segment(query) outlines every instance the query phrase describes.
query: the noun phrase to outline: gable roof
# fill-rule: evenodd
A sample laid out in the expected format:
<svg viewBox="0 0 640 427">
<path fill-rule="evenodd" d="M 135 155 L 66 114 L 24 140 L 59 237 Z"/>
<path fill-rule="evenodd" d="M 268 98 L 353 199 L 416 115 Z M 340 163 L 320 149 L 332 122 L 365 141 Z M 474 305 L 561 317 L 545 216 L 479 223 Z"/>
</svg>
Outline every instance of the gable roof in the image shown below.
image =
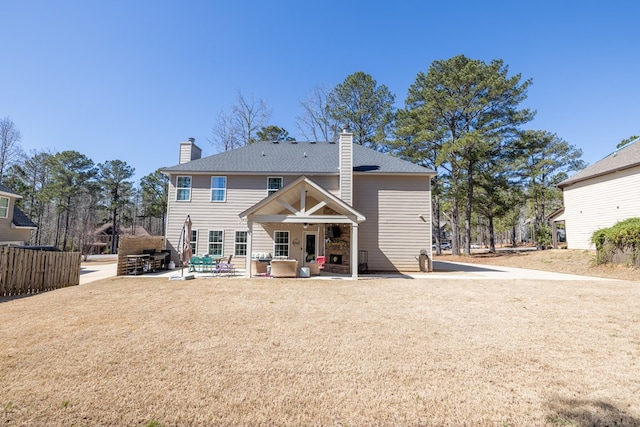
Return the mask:
<svg viewBox="0 0 640 427">
<path fill-rule="evenodd" d="M 326 206 L 353 222 L 358 223 L 365 221 L 366 217 L 343 201 L 329 192 L 306 176 L 301 176 L 288 185 L 275 192 L 238 215 L 242 219 L 246 219 L 251 216 L 265 217 L 270 216 L 270 222 L 275 222 L 276 216 L 280 222 L 302 223 L 309 222 L 322 222 L 322 216 L 315 213 L 321 208 Z M 325 222 L 339 222 L 335 217 L 327 217 Z M 306 206 L 307 199 L 315 202 L 316 206 Z M 293 206 L 299 206 L 298 210 Z"/>
<path fill-rule="evenodd" d="M 5 196 L 10 196 L 16 198 L 21 198 L 23 197 L 19 195 L 9 188 L 5 186 L 0 184 L 0 194 L 7 195 Z"/>
<path fill-rule="evenodd" d="M 16 206 L 14 206 L 13 213 L 12 224 L 17 227 L 32 228 L 37 228 L 37 225 L 20 209 Z"/>
<path fill-rule="evenodd" d="M 560 189 L 575 183 L 596 177 L 612 173 L 640 165 L 640 138 L 639 138 L 617 150 L 611 154 L 586 168 L 580 171 L 557 185 Z"/>
<path fill-rule="evenodd" d="M 148 232 L 143 226 L 139 225 L 131 226 L 127 226 L 119 225 L 119 235 L 136 235 L 151 236 Z M 101 226 L 97 228 L 93 231 L 93 235 L 111 235 L 112 223 L 106 223 Z"/>
<path fill-rule="evenodd" d="M 262 141 L 243 147 L 213 155 L 171 167 L 164 168 L 160 171 L 167 173 L 204 173 L 208 172 L 262 174 L 266 173 L 317 174 L 339 174 L 339 143 L 323 142 L 276 142 Z M 436 175 L 434 171 L 398 158 L 374 150 L 357 144 L 353 144 L 353 167 L 354 173 L 378 174 L 417 174 Z"/>
<path fill-rule="evenodd" d="M 14 205 L 13 210 L 12 225 L 19 228 L 37 228 L 37 226 L 24 212 Z M 0 184 L 0 195 L 11 197 L 17 199 L 21 199 L 22 197 L 9 188 L 5 186 Z"/>
</svg>

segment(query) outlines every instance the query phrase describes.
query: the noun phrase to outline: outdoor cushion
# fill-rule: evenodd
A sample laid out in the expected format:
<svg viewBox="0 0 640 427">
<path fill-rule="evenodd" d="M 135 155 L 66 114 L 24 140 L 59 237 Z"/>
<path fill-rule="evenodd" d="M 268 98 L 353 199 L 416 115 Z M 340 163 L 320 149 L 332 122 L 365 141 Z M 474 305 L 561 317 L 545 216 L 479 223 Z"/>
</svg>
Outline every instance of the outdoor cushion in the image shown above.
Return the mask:
<svg viewBox="0 0 640 427">
<path fill-rule="evenodd" d="M 273 277 L 297 277 L 297 270 L 298 260 L 271 260 L 271 270 L 270 275 Z"/>
</svg>

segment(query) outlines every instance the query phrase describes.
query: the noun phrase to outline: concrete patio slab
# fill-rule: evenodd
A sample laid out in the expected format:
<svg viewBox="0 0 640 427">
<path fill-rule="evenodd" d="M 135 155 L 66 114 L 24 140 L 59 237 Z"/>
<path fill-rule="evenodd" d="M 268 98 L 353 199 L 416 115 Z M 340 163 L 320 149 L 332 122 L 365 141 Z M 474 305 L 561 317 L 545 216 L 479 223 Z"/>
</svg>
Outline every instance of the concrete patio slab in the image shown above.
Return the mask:
<svg viewBox="0 0 640 427">
<path fill-rule="evenodd" d="M 615 279 L 552 272 L 490 265 L 483 265 L 454 262 L 434 261 L 434 272 L 428 273 L 397 273 L 369 274 L 361 275 L 360 279 L 387 278 L 394 278 L 403 277 L 409 279 L 440 280 L 454 279 L 459 280 L 478 280 L 482 279 L 501 280 L 519 280 L 594 281 L 610 281 Z M 117 264 L 100 264 L 81 267 L 80 285 L 110 277 L 116 276 Z M 170 278 L 183 275 L 193 275 L 197 278 L 208 278 L 215 277 L 212 273 L 191 273 L 185 268 L 183 272 L 179 268 L 172 270 L 165 270 L 133 277 L 163 277 Z M 312 276 L 309 280 L 320 279 L 334 279 L 351 280 L 349 275 L 324 275 L 318 276 Z M 238 270 L 235 276 L 230 278 L 243 278 L 244 270 Z M 229 277 L 225 275 L 214 275 L 218 277 Z"/>
</svg>

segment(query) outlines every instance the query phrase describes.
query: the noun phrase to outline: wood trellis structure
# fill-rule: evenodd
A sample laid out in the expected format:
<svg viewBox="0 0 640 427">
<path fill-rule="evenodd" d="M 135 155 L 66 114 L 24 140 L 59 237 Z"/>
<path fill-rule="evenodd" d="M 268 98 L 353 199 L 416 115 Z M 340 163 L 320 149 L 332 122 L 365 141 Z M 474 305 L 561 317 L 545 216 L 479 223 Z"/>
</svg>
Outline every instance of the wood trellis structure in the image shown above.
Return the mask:
<svg viewBox="0 0 640 427">
<path fill-rule="evenodd" d="M 127 271 L 127 256 L 129 255 L 142 254 L 144 250 L 153 250 L 156 252 L 162 251 L 164 244 L 164 238 L 161 236 L 130 236 L 124 235 L 119 238 L 118 255 L 117 276 L 125 275 Z"/>
</svg>

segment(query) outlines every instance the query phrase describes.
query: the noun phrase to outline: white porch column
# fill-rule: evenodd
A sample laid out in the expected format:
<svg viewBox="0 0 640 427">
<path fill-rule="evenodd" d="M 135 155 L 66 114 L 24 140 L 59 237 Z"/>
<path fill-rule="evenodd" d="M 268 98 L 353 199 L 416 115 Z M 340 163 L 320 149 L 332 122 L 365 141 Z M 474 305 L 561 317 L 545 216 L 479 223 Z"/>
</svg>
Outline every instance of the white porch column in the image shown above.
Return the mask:
<svg viewBox="0 0 640 427">
<path fill-rule="evenodd" d="M 245 263 L 245 277 L 251 278 L 251 266 L 252 244 L 252 240 L 253 222 L 248 220 L 247 227 L 248 225 L 247 240 L 247 251 Z"/>
<path fill-rule="evenodd" d="M 352 279 L 358 279 L 358 266 L 359 268 L 358 261 L 359 261 L 358 256 L 358 223 L 352 224 L 351 237 L 351 269 Z"/>
</svg>

